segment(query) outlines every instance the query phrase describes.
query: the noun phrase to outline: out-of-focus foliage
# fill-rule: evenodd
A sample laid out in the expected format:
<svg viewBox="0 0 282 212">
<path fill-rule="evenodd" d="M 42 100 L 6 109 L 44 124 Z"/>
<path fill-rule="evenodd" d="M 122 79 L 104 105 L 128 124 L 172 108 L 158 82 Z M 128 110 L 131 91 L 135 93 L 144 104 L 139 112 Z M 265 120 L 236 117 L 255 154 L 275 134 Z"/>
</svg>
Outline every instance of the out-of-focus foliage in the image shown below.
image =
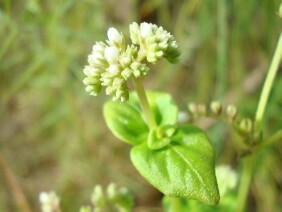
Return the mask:
<svg viewBox="0 0 282 212">
<path fill-rule="evenodd" d="M 60 0 L 56 1 L 38 0 L 1 0 L 0 6 L 0 211 L 13 211 L 22 206 L 25 199 L 33 210 L 39 210 L 38 196 L 41 191 L 54 190 L 60 196 L 62 209 L 66 211 L 78 210 L 80 206 L 86 203 L 95 184 L 108 185 L 111 181 L 128 188 L 135 195 L 137 207 L 160 207 L 160 194 L 139 176 L 128 159 L 129 151 L 127 145 L 117 141 L 107 128 L 102 117 L 102 106 L 107 97 L 91 97 L 84 91 L 82 71 L 87 62 L 86 57 L 91 52 L 94 41 L 105 40 L 107 28 L 113 26 L 121 31 L 127 32 L 129 23 L 145 21 L 155 23 L 162 26 L 174 35 L 182 51 L 181 62 L 177 65 L 169 65 L 163 61 L 157 64 L 145 82 L 147 88 L 170 92 L 181 106 L 183 110 L 187 110 L 187 103 L 192 101 L 208 102 L 214 99 L 235 104 L 244 115 L 253 117 L 265 74 L 282 27 L 282 21 L 276 14 L 280 4 L 280 0 L 247 0 L 214 1 L 210 0 L 143 0 L 123 0 L 119 1 L 109 0 Z M 281 142 L 261 152 L 248 199 L 249 208 L 265 211 L 273 211 L 281 209 L 282 161 Z M 239 137 L 221 124 L 214 125 L 205 120 L 198 125 L 209 130 L 210 137 L 215 143 L 218 163 L 230 164 L 240 172 L 240 166 L 237 159 L 239 155 L 233 144 Z M 280 70 L 276 80 L 267 110 L 267 121 L 264 126 L 264 135 L 270 135 L 282 126 L 281 108 L 282 104 L 282 79 Z"/>
</svg>

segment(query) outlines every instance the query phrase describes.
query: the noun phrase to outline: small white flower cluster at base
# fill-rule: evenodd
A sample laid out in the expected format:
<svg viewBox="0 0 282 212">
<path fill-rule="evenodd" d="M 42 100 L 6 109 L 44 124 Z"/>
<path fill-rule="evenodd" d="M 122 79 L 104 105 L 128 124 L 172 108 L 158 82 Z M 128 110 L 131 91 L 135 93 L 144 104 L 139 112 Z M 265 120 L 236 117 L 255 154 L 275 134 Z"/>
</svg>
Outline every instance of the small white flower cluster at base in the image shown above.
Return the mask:
<svg viewBox="0 0 282 212">
<path fill-rule="evenodd" d="M 60 211 L 59 205 L 60 201 L 58 196 L 57 196 L 55 192 L 42 192 L 39 194 L 39 198 L 41 205 L 41 211 L 44 212 L 53 212 Z"/>
</svg>

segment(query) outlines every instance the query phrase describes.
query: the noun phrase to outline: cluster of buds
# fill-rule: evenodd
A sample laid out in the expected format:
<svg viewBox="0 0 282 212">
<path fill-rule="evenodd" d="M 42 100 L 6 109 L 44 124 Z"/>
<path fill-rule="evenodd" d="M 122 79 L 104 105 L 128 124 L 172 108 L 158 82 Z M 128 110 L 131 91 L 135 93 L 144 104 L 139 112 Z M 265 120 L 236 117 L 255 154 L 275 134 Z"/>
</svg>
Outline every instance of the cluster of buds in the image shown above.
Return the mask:
<svg viewBox="0 0 282 212">
<path fill-rule="evenodd" d="M 208 117 L 219 118 L 231 123 L 240 134 L 244 135 L 248 135 L 252 134 L 254 125 L 252 120 L 248 118 L 238 118 L 238 111 L 237 107 L 233 105 L 228 105 L 225 109 L 223 106 L 220 102 L 216 101 L 214 101 L 209 104 L 210 105 L 192 103 L 188 104 L 189 115 L 190 119 L 194 119 L 200 117 Z"/>
<path fill-rule="evenodd" d="M 96 185 L 92 194 L 91 201 L 95 208 L 95 211 L 131 211 L 131 210 L 133 206 L 133 199 L 127 188 L 123 187 L 119 188 L 113 183 L 112 183 L 104 190 L 101 185 Z"/>
<path fill-rule="evenodd" d="M 123 102 L 127 100 L 129 96 L 127 81 L 133 77 L 137 78 L 146 76 L 149 71 L 148 66 L 141 61 L 146 57 L 148 62 L 154 63 L 163 57 L 172 62 L 176 62 L 180 54 L 176 43 L 172 35 L 162 28 L 152 24 L 142 23 L 139 28 L 137 23 L 130 24 L 130 36 L 133 44 L 126 46 L 124 36 L 114 28 L 110 28 L 107 34 L 109 39 L 105 42 L 96 42 L 91 53 L 88 57 L 88 65 L 83 69 L 86 76 L 83 82 L 86 86 L 86 91 L 95 96 L 101 92 L 102 87 L 106 87 L 106 95 L 113 95 L 113 100 L 119 100 Z"/>
<path fill-rule="evenodd" d="M 224 111 L 224 109 L 221 103 L 217 101 L 213 101 L 208 105 L 202 104 L 190 103 L 188 104 L 188 108 L 190 113 L 193 117 L 210 116 L 218 117 L 222 117 L 223 114 L 229 121 L 233 122 L 237 116 L 237 108 L 233 105 L 228 105 L 225 110 L 225 113 L 223 113 Z"/>
<path fill-rule="evenodd" d="M 130 36 L 132 43 L 140 45 L 141 49 L 147 58 L 148 62 L 154 63 L 161 59 L 162 57 L 166 58 L 169 62 L 173 63 L 177 62 L 180 55 L 179 49 L 173 36 L 168 32 L 161 27 L 159 27 L 155 24 L 143 23 L 139 25 L 135 22 L 130 25 Z"/>
</svg>

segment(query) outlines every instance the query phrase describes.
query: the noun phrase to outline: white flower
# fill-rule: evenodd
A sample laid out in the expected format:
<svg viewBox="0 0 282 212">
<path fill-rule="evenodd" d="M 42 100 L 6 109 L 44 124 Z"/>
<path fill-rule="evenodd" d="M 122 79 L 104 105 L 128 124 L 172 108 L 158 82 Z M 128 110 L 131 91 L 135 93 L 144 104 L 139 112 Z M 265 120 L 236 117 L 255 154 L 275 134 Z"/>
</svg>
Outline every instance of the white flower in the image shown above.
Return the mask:
<svg viewBox="0 0 282 212">
<path fill-rule="evenodd" d="M 39 199 L 42 204 L 44 204 L 48 203 L 49 199 L 49 197 L 48 193 L 44 192 L 41 192 L 39 195 Z"/>
<path fill-rule="evenodd" d="M 144 22 L 140 24 L 140 26 L 136 23 L 130 24 L 130 37 L 133 43 L 140 45 L 140 49 L 146 56 L 148 62 L 154 63 L 162 58 L 166 58 L 169 62 L 173 63 L 177 62 L 180 54 L 179 49 L 173 36 L 168 32 L 161 27 L 158 27 L 157 25 Z"/>
<path fill-rule="evenodd" d="M 122 39 L 122 34 L 121 34 L 114 28 L 109 28 L 108 32 L 107 33 L 109 41 L 112 42 L 119 44 L 120 44 L 120 43 Z"/>
<path fill-rule="evenodd" d="M 141 61 L 146 58 L 148 62 L 154 63 L 162 58 L 166 58 L 168 61 L 173 62 L 177 61 L 179 54 L 178 47 L 172 35 L 162 28 L 154 24 L 146 23 L 145 22 L 140 25 L 134 22 L 130 26 L 130 37 L 132 41 L 132 45 L 126 45 L 123 34 L 113 27 L 108 29 L 107 34 L 108 40 L 105 42 L 96 42 L 92 49 L 93 49 L 92 53 L 88 56 L 88 64 L 83 70 L 86 77 L 83 81 L 86 87 L 86 91 L 95 96 L 99 94 L 104 86 L 106 89 L 106 95 L 113 95 L 113 100 L 119 100 L 122 102 L 127 100 L 129 95 L 127 81 L 132 77 L 137 78 L 145 76 L 149 71 L 149 67 Z"/>
<path fill-rule="evenodd" d="M 60 201 L 58 196 L 57 196 L 55 192 L 48 192 L 50 193 L 45 192 L 41 192 L 39 195 L 39 199 L 41 203 L 41 211 L 44 212 L 48 212 L 59 211 L 59 205 Z"/>
<path fill-rule="evenodd" d="M 237 173 L 233 170 L 232 170 L 230 166 L 226 165 L 221 165 L 216 167 L 216 176 L 217 178 L 220 195 L 223 196 L 226 192 L 235 188 L 237 184 L 238 178 Z"/>
<path fill-rule="evenodd" d="M 142 23 L 140 27 L 140 33 L 143 38 L 145 38 L 151 35 L 152 35 L 152 30 L 153 32 L 152 26 L 153 28 L 152 24 L 144 23 Z"/>
<path fill-rule="evenodd" d="M 105 51 L 104 56 L 106 60 L 107 60 L 109 64 L 116 64 L 118 62 L 120 54 L 120 50 L 119 52 L 118 48 L 114 47 L 110 46 L 112 47 L 107 46 L 105 49 Z"/>
<path fill-rule="evenodd" d="M 108 69 L 111 74 L 116 75 L 120 73 L 120 67 L 117 65 L 110 65 L 109 69 Z"/>
</svg>

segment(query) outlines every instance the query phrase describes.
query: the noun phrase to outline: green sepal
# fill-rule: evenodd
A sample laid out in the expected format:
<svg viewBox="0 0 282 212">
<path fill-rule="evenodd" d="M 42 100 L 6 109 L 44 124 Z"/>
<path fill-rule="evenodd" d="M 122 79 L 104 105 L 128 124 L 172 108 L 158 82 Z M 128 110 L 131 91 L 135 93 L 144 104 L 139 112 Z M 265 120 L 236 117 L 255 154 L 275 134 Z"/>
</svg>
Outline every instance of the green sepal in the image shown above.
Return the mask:
<svg viewBox="0 0 282 212">
<path fill-rule="evenodd" d="M 196 127 L 187 125 L 178 129 L 172 137 L 170 144 L 161 149 L 155 150 L 150 149 L 147 143 L 143 143 L 132 148 L 131 153 L 131 160 L 139 172 L 154 186 L 166 195 L 185 198 L 195 199 L 211 205 L 217 204 L 220 198 L 216 180 L 215 172 L 214 151 L 208 138 L 202 130 Z"/>
</svg>

